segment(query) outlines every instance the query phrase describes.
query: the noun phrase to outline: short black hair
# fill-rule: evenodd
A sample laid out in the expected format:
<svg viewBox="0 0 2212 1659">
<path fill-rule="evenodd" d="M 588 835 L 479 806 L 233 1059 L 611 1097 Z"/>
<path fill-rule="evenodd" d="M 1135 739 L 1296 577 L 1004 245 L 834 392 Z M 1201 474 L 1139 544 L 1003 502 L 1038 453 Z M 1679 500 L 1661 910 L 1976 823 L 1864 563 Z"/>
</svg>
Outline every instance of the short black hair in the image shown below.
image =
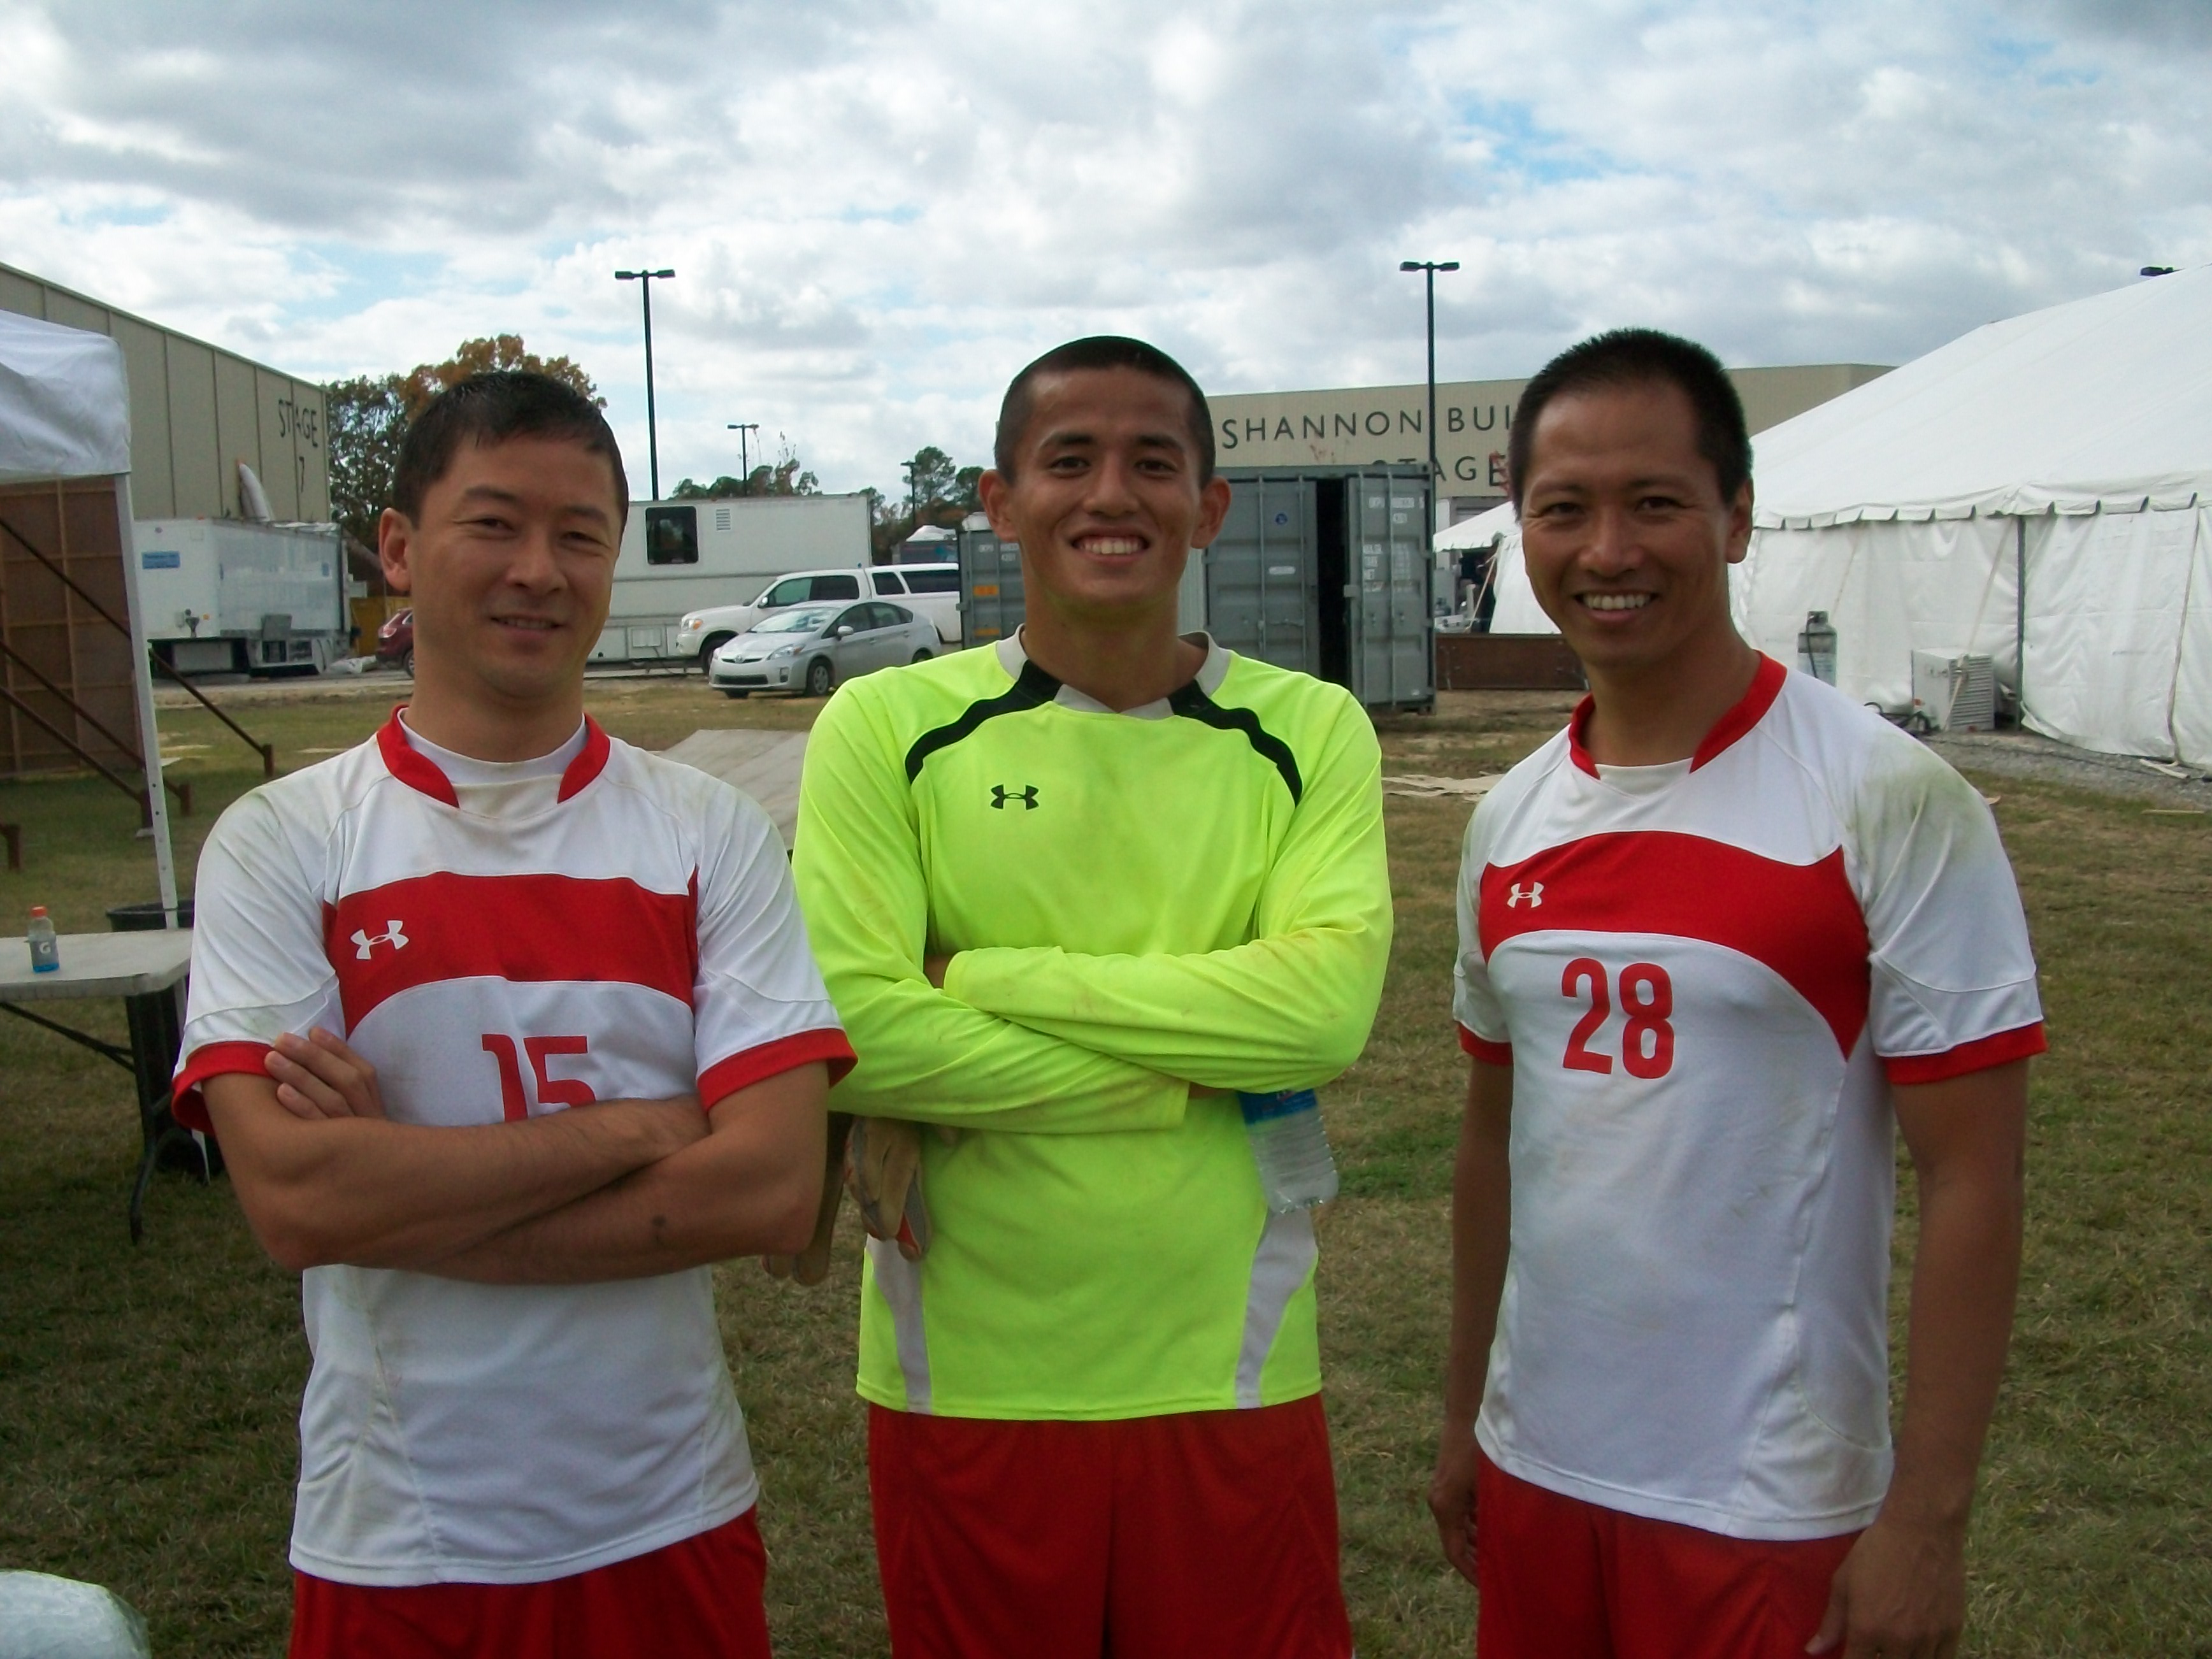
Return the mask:
<svg viewBox="0 0 2212 1659">
<path fill-rule="evenodd" d="M 1513 412 L 1508 449 L 1508 488 L 1516 512 L 1522 505 L 1536 426 L 1547 404 L 1559 396 L 1595 389 L 1617 389 L 1656 383 L 1675 386 L 1686 396 L 1695 414 L 1697 449 L 1713 469 L 1723 500 L 1731 501 L 1751 475 L 1751 447 L 1741 398 L 1718 359 L 1708 349 L 1684 338 L 1646 328 L 1623 328 L 1602 333 L 1571 347 L 1553 359 L 1527 384 Z"/>
<path fill-rule="evenodd" d="M 611 470 L 621 521 L 626 523 L 629 499 L 626 474 L 615 436 L 599 407 L 573 388 L 549 376 L 526 370 L 494 370 L 472 374 L 433 398 L 407 428 L 394 474 L 392 506 L 411 520 L 418 519 L 426 493 L 450 471 L 456 455 L 465 445 L 491 446 L 520 437 L 572 440 L 607 461 Z"/>
<path fill-rule="evenodd" d="M 1128 368 L 1178 386 L 1189 399 L 1189 434 L 1198 459 L 1200 483 L 1210 482 L 1215 471 L 1215 449 L 1210 410 L 1204 394 L 1193 376 L 1177 362 L 1155 346 L 1125 336 L 1095 336 L 1068 342 L 1036 358 L 1015 375 L 1004 397 L 994 437 L 994 460 L 998 472 L 1010 479 L 1014 476 L 1016 449 L 1033 412 L 1032 385 L 1040 376 L 1091 369 Z"/>
</svg>

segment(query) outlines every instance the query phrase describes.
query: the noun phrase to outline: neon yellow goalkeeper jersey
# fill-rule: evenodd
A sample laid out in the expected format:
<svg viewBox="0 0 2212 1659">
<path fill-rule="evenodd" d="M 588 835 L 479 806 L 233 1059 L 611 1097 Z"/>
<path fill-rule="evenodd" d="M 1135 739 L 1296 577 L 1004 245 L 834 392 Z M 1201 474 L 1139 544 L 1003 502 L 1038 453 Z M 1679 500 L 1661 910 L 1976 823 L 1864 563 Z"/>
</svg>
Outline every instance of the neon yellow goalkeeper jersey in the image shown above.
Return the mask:
<svg viewBox="0 0 2212 1659">
<path fill-rule="evenodd" d="M 1115 714 L 1029 664 L 1017 640 L 856 680 L 838 692 L 812 729 L 803 783 L 794 866 L 812 945 L 860 1062 L 831 1095 L 832 1109 L 957 1127 L 956 1144 L 925 1136 L 924 1183 L 935 1236 L 919 1265 L 872 1240 L 863 1291 L 859 1392 L 891 1408 L 994 1419 L 1107 1419 L 1279 1403 L 1319 1389 L 1310 1217 L 1269 1217 L 1234 1095 L 1327 1083 L 1360 1054 L 1380 1000 L 1392 925 L 1376 738 L 1366 715 L 1342 689 L 1212 647 L 1195 680 L 1155 705 Z M 924 978 L 926 955 L 951 956 L 942 994 Z"/>
</svg>

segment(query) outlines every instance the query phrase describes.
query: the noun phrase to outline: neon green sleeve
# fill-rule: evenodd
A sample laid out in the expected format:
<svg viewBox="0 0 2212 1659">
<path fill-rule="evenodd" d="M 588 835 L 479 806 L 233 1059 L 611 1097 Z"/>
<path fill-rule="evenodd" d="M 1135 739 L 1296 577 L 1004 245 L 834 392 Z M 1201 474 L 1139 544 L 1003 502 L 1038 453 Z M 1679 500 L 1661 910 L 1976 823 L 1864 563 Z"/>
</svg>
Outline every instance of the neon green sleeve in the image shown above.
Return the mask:
<svg viewBox="0 0 2212 1659">
<path fill-rule="evenodd" d="M 1325 737 L 1313 775 L 1261 890 L 1250 942 L 1200 954 L 1079 955 L 1050 948 L 969 950 L 951 958 L 946 989 L 968 1005 L 1081 1047 L 1206 1087 L 1262 1091 L 1318 1086 L 1347 1069 L 1364 1048 L 1379 1005 L 1394 924 L 1380 793 L 1380 749 L 1366 716 L 1347 698 Z"/>
<path fill-rule="evenodd" d="M 929 985 L 923 971 L 928 908 L 917 830 L 901 750 L 863 699 L 842 690 L 823 710 L 809 738 L 793 865 L 813 951 L 859 1061 L 832 1092 L 831 1109 L 861 1115 L 1034 1133 L 1077 1133 L 1173 1127 L 1182 1123 L 1188 1093 L 1187 1083 L 981 1011 Z"/>
</svg>

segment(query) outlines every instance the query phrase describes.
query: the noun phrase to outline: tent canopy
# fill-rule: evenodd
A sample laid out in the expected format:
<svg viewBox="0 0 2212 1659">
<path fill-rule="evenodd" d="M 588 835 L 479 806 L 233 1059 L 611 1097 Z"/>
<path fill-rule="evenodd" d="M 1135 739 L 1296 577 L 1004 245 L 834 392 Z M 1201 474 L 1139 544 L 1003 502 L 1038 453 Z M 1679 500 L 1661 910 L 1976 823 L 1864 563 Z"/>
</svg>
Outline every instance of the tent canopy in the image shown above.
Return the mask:
<svg viewBox="0 0 2212 1659">
<path fill-rule="evenodd" d="M 1815 528 L 1856 522 L 2184 508 L 2212 498 L 2212 265 L 2156 278 L 1979 328 L 1889 374 L 1772 428 L 1755 440 L 1757 522 L 1762 528 Z"/>
<path fill-rule="evenodd" d="M 127 386 L 122 349 L 109 337 L 0 311 L 0 483 L 127 473 L 131 467 Z"/>
</svg>

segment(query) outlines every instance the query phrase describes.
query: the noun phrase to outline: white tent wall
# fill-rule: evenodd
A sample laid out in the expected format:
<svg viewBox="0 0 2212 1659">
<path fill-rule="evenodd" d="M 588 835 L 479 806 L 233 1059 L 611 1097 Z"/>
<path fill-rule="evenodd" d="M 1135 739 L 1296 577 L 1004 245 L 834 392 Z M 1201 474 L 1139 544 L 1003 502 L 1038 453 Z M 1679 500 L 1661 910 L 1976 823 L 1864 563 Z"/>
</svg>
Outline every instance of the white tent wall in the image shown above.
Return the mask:
<svg viewBox="0 0 2212 1659">
<path fill-rule="evenodd" d="M 2193 545 L 2173 685 L 2171 728 L 2177 758 L 2192 766 L 2212 769 L 2212 507 L 2200 507 L 2195 514 Z"/>
<path fill-rule="evenodd" d="M 2027 652 L 2025 724 L 2045 734 L 2091 750 L 2173 759 L 2178 689 L 2185 605 L 2212 605 L 2212 594 L 2191 595 L 2191 574 L 2201 511 L 2194 510 L 2027 519 Z"/>
<path fill-rule="evenodd" d="M 1911 653 L 1917 648 L 1979 652 L 1994 659 L 2000 684 L 2015 685 L 2016 587 L 2013 520 L 1978 518 L 1905 523 L 1864 521 L 1818 530 L 1755 530 L 1750 553 L 1733 574 L 1730 595 L 1739 629 L 1759 648 L 1788 665 L 1796 661 L 1798 635 L 1812 611 L 1826 611 L 1838 634 L 1838 685 L 1855 699 L 1899 714 L 1911 704 Z"/>
</svg>

